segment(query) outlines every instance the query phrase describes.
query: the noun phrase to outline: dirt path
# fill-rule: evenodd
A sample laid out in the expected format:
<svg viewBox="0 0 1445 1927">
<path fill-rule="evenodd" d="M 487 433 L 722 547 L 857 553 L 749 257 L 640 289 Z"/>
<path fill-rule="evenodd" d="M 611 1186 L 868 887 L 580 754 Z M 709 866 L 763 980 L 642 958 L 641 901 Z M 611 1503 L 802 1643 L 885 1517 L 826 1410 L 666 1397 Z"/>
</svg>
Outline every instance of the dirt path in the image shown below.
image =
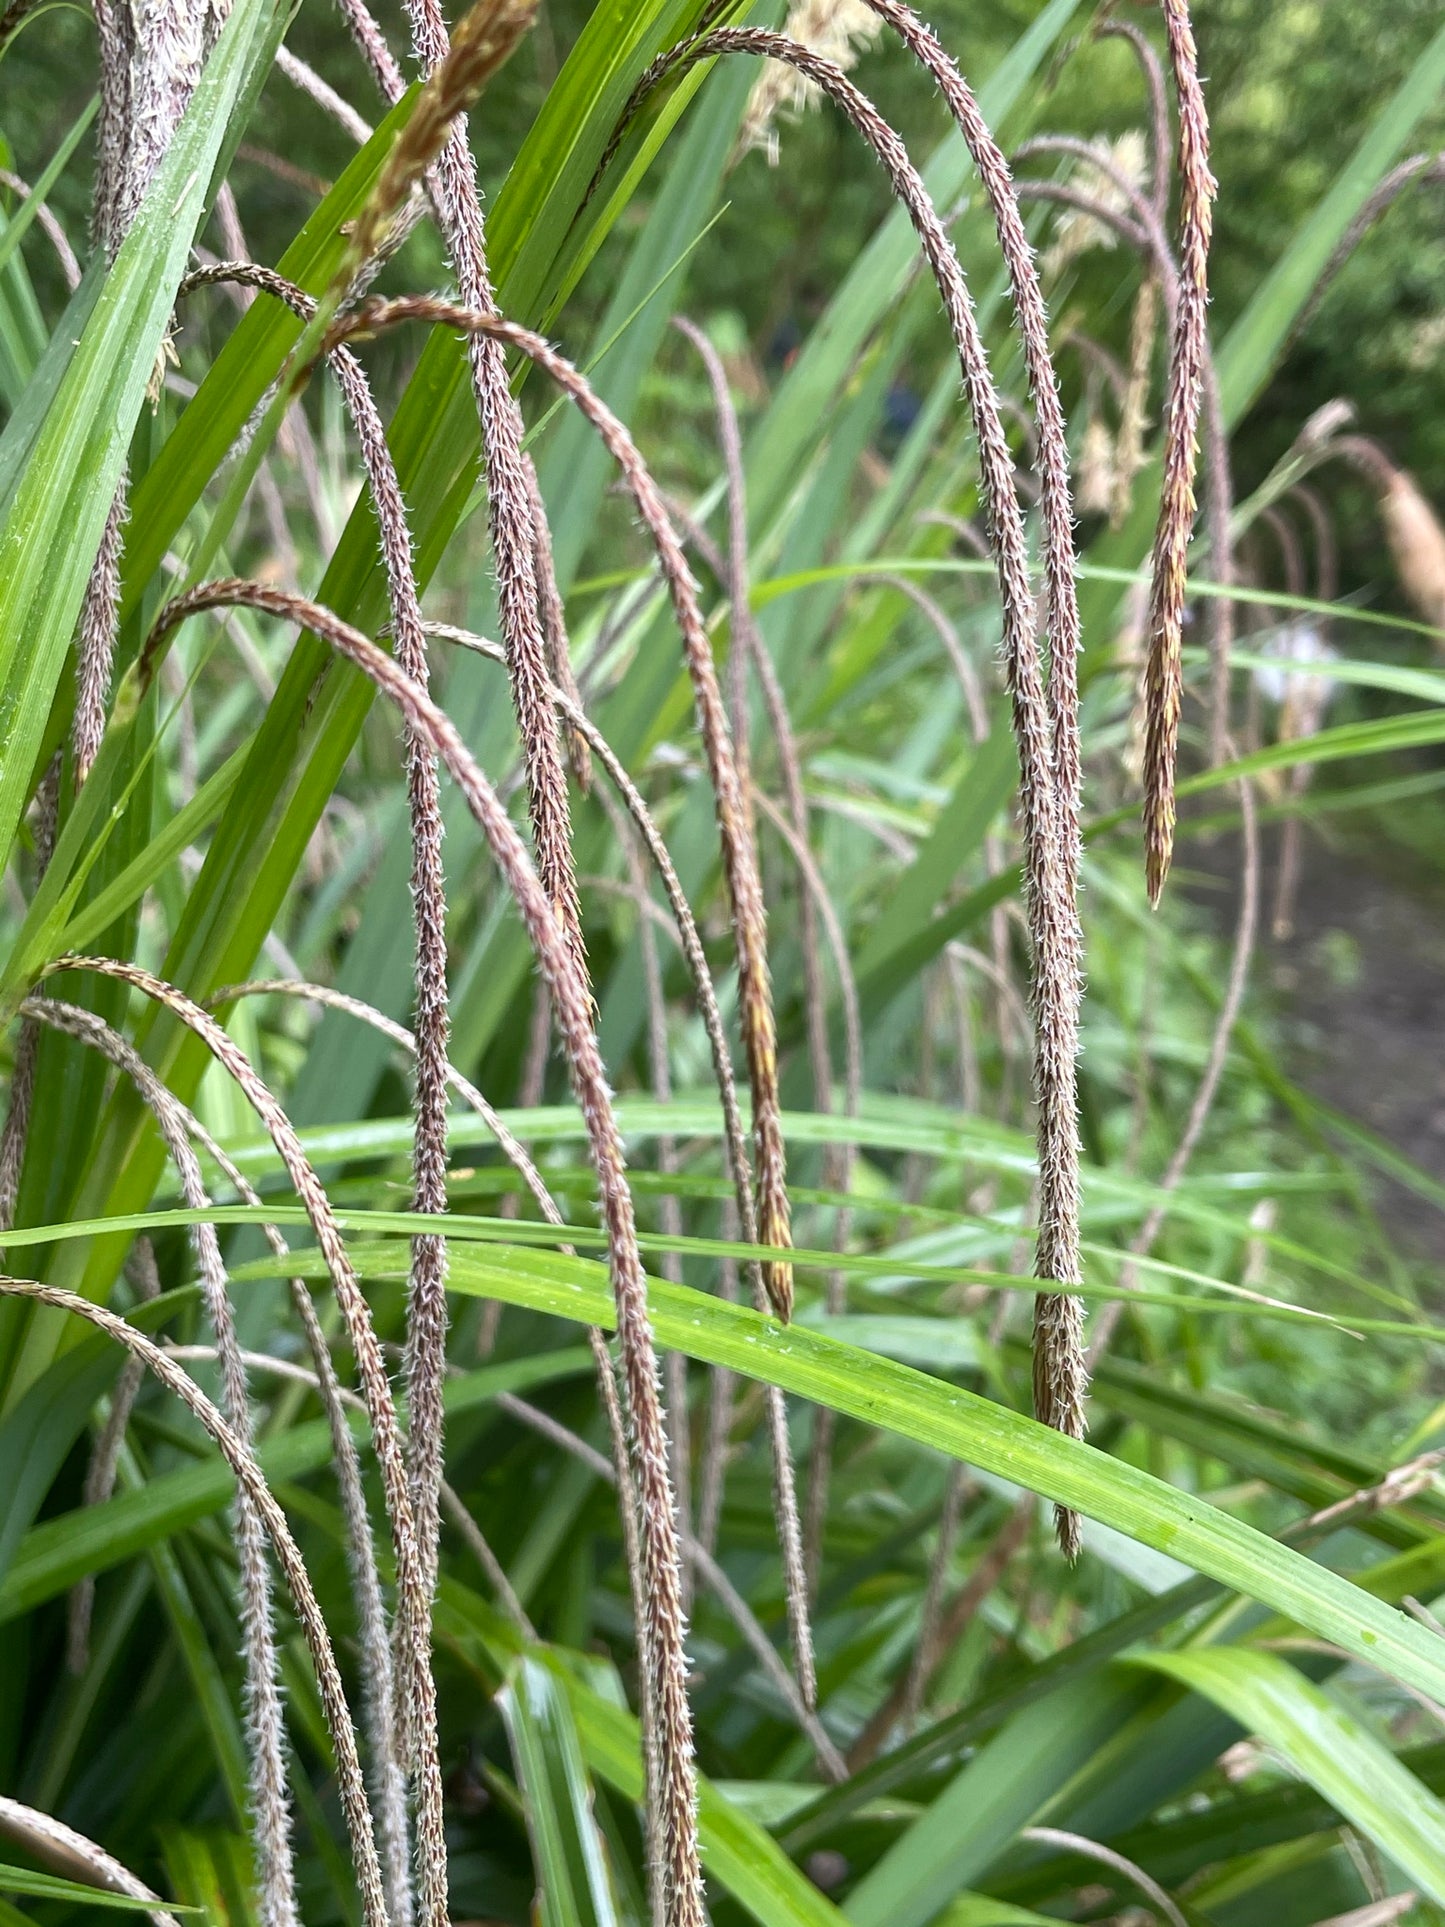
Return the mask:
<svg viewBox="0 0 1445 1927">
<path fill-rule="evenodd" d="M 1260 981 L 1273 983 L 1287 1025 L 1289 1070 L 1309 1091 L 1386 1138 L 1432 1176 L 1445 1182 L 1445 906 L 1373 863 L 1328 848 L 1317 833 L 1306 831 L 1293 934 L 1284 943 L 1265 939 L 1260 959 Z M 1380 1200 L 1401 1240 L 1432 1258 L 1445 1261 L 1445 1213 L 1393 1184 Z M 1272 903 L 1278 832 L 1267 843 L 1266 907 Z"/>
</svg>

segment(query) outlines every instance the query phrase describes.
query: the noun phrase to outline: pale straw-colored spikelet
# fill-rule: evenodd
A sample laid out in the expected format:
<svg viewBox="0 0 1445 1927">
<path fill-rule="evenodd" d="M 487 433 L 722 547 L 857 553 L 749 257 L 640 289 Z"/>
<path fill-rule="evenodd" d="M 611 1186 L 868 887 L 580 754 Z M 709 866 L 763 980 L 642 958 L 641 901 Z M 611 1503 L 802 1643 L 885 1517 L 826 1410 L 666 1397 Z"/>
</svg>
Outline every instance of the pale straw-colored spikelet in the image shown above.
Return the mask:
<svg viewBox="0 0 1445 1927">
<path fill-rule="evenodd" d="M 1148 162 L 1145 137 L 1141 130 L 1129 129 L 1112 141 L 1092 142 L 1106 166 L 1080 165 L 1076 183 L 1103 207 L 1118 213 L 1128 212 L 1129 200 L 1117 176 L 1140 188 L 1148 179 Z M 1119 238 L 1115 228 L 1082 208 L 1068 208 L 1059 216 L 1051 245 L 1042 257 L 1045 272 L 1053 278 L 1087 252 L 1117 248 Z"/>
<path fill-rule="evenodd" d="M 1411 475 L 1401 469 L 1394 470 L 1380 498 L 1380 511 L 1388 544 L 1403 589 L 1422 619 L 1440 630 L 1445 630 L 1445 528 Z"/>
<path fill-rule="evenodd" d="M 854 65 L 861 49 L 879 36 L 883 23 L 862 0 L 798 0 L 789 13 L 783 32 L 790 38 L 846 71 Z M 821 96 L 818 87 L 792 67 L 778 61 L 768 61 L 752 91 L 743 120 L 738 146 L 740 153 L 760 147 L 775 164 L 778 153 L 777 117 L 781 112 L 798 113 L 815 104 Z"/>
</svg>

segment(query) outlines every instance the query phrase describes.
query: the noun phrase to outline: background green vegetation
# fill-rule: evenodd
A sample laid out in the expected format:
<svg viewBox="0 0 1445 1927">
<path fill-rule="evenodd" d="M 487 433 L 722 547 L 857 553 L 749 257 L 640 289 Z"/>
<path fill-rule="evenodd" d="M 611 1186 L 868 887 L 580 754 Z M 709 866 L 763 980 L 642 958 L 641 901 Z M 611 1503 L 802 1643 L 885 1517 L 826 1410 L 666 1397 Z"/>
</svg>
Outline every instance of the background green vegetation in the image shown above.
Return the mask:
<svg viewBox="0 0 1445 1927">
<path fill-rule="evenodd" d="M 819 1408 L 840 1413 L 817 1612 L 823 1723 L 845 1755 L 910 1672 L 932 1590 L 959 1611 L 918 1706 L 838 1786 L 827 1782 L 775 1683 L 706 1589 L 692 1639 L 706 1859 L 718 1927 L 1172 1919 L 1133 1869 L 1162 1885 L 1191 1927 L 1305 1926 L 1412 1894 L 1393 1915 L 1445 1920 L 1445 1645 L 1393 1609 L 1445 1593 L 1445 1493 L 1430 1479 L 1311 1534 L 1300 1522 L 1444 1442 L 1434 1140 L 1315 1095 L 1302 1028 L 1344 1053 L 1361 1004 L 1391 992 L 1360 978 L 1355 938 L 1281 953 L 1264 938 L 1203 1137 L 1102 1369 L 1090 1414 L 1095 1451 L 1071 1450 L 1021 1416 L 1027 1411 L 1031 1146 L 1026 1055 L 1013 1013 L 1028 989 L 1019 919 L 1006 915 L 998 951 L 1006 989 L 965 961 L 961 1013 L 942 959 L 944 929 L 987 951 L 988 837 L 1013 858 L 997 607 L 984 578 L 926 517 L 977 509 L 970 442 L 931 288 L 904 282 L 914 260 L 879 175 L 829 111 L 781 127 L 781 162 L 726 165 L 750 76 L 719 67 L 622 205 L 582 191 L 635 76 L 699 11 L 685 0 L 554 5 L 472 116 L 503 308 L 550 329 L 630 423 L 663 482 L 723 536 L 715 422 L 700 363 L 665 324 L 673 310 L 703 321 L 727 357 L 743 418 L 752 573 L 764 636 L 802 744 L 814 853 L 848 942 L 864 1023 L 863 1101 L 842 1117 L 840 996 L 825 955 L 835 1074 L 832 1111 L 816 1106 L 804 1041 L 797 867 L 763 828 L 800 1265 L 800 1331 L 780 1334 L 716 1299 L 730 1255 L 707 1057 L 686 979 L 662 939 L 672 1080 L 679 1096 L 659 1111 L 652 1090 L 636 908 L 606 819 L 574 795 L 601 1038 L 637 1172 L 639 1216 L 666 1243 L 658 1138 L 676 1137 L 685 1233 L 680 1287 L 654 1290 L 661 1341 L 688 1354 L 693 1475 L 728 1364 L 790 1391 L 795 1448 L 804 1467 Z M 519 1631 L 463 1544 L 445 1540 L 437 1657 L 457 1921 L 641 1922 L 635 1644 L 613 1494 L 500 1395 L 605 1444 L 577 1319 L 606 1315 L 591 1176 L 555 1059 L 538 1108 L 515 1115 L 579 1241 L 573 1262 L 504 1217 L 519 1189 L 485 1133 L 458 1129 L 451 1186 L 454 1401 L 447 1472 L 505 1569 L 537 1637 Z M 230 1486 L 200 1434 L 152 1387 L 129 1432 L 115 1498 L 79 1505 L 92 1434 L 115 1375 L 99 1343 L 0 1305 L 0 1790 L 65 1818 L 169 1895 L 237 1926 L 254 1918 L 245 1834 Z M 178 674 L 121 719 L 39 896 L 24 829 L 7 871 L 5 995 L 72 948 L 134 956 L 203 994 L 290 965 L 406 1018 L 410 1006 L 406 828 L 393 718 L 333 673 L 309 703 L 310 659 L 290 631 L 241 615 L 242 655 L 195 622 L 177 639 Z M 1220 177 L 1213 336 L 1240 395 L 1233 413 L 1237 495 L 1246 500 L 1315 409 L 1338 395 L 1437 504 L 1443 499 L 1441 189 L 1424 186 L 1387 215 L 1281 359 L 1303 290 L 1280 289 L 1274 269 L 1307 253 L 1319 211 L 1341 201 L 1336 231 L 1400 153 L 1435 150 L 1442 128 L 1438 8 L 1238 1 L 1199 9 Z M 1106 1296 L 1154 1203 L 1212 1044 L 1242 869 L 1232 779 L 1204 769 L 1202 710 L 1186 710 L 1186 769 L 1198 779 L 1164 910 L 1145 911 L 1129 767 L 1133 671 L 1113 651 L 1152 519 L 1148 471 L 1123 532 L 1083 521 L 1088 969 L 1081 1093 L 1089 1285 Z M 177 333 L 178 387 L 129 438 L 178 267 L 166 221 L 144 237 L 101 352 L 95 319 L 44 419 L 43 460 L 12 458 L 64 285 L 32 232 L 2 276 L 8 438 L 0 445 L 0 513 L 51 520 L 58 552 L 129 443 L 134 485 L 125 654 L 165 595 L 168 551 L 195 553 L 224 494 L 224 454 L 282 361 L 288 338 L 262 306 L 240 330 L 222 296 L 191 300 Z M 1445 680 L 1381 536 L 1373 501 L 1348 471 L 1327 471 L 1347 604 L 1328 616 L 1333 644 L 1354 667 L 1319 735 L 1296 753 L 1318 779 L 1294 798 L 1258 783 L 1267 887 L 1284 824 L 1306 820 L 1306 909 L 1323 871 L 1361 851 L 1431 984 Z M 588 704 L 659 815 L 733 1023 L 733 954 L 676 642 L 628 508 L 541 382 L 523 388 Z M 121 1269 L 134 1221 L 151 1222 L 161 1279 L 178 1292 L 193 1279 L 174 1181 L 137 1107 L 77 1048 L 48 1041 L 16 1235 L 6 1261 L 130 1307 Z M 356 1241 L 388 1341 L 403 1333 L 407 1067 L 364 1030 L 278 998 L 238 1007 L 230 1029 L 284 1096 Z M 409 500 L 430 610 L 495 634 L 474 425 L 454 344 L 403 335 L 365 350 Z M 1119 45 L 1075 44 L 1093 13 L 1066 0 L 941 4 L 934 21 L 1014 143 L 1029 131 L 1113 137 L 1143 123 L 1138 73 Z M 303 404 L 318 452 L 310 480 L 284 445 L 271 463 L 280 522 L 254 497 L 214 567 L 293 579 L 373 629 L 385 618 L 356 462 L 334 393 L 318 380 Z M 322 286 L 337 229 L 365 194 L 354 148 L 279 77 L 266 81 L 231 172 L 251 249 Z M 447 819 L 455 1061 L 500 1105 L 515 1107 L 536 985 L 511 909 L 468 823 Z M 256 1380 L 267 1463 L 341 1640 L 350 1685 L 358 1663 L 328 1442 L 310 1395 Z M 56 5 L 0 61 L 0 121 L 15 167 L 35 178 L 93 85 L 93 36 L 83 15 Z M 308 1924 L 357 1918 L 330 1760 L 300 1636 L 283 1620 L 304 1908 Z M 718 1556 L 787 1657 L 757 1383 L 741 1380 Z M 70 620 L 46 603 L 51 569 L 0 580 L 4 688 L 42 691 L 13 754 L 29 767 L 64 738 Z M 297 1222 L 253 1119 L 203 1056 L 137 1000 L 89 992 Z M 1123 251 L 1094 251 L 1049 291 L 1059 313 L 1123 356 L 1138 269 Z M 495 779 L 515 768 L 515 736 L 498 671 L 437 653 L 438 688 Z M 231 1213 L 226 1245 L 246 1344 L 287 1358 L 299 1349 L 258 1235 Z M 922 157 L 946 139 L 939 104 L 886 38 L 858 78 Z M 974 742 L 962 694 L 928 622 L 867 567 L 904 565 L 942 604 L 984 686 L 992 736 Z M 306 8 L 286 38 L 370 119 L 380 118 L 360 61 L 328 12 Z M 996 366 L 1018 394 L 987 220 L 972 206 L 957 230 Z M 828 1142 L 854 1141 L 846 1314 L 825 1314 L 827 1253 L 839 1225 Z M 425 226 L 386 270 L 385 287 L 447 280 L 441 244 Z M 1086 1554 L 1071 1572 L 1029 1491 L 1087 1513 Z M 68 1590 L 99 1580 L 89 1663 L 64 1662 Z M 88 142 L 51 200 L 79 246 L 88 211 Z M 1249 673 L 1236 678 L 1240 750 L 1268 763 L 1273 711 L 1248 739 Z M 1060 355 L 1076 446 L 1091 406 L 1076 355 Z M 63 1927 L 79 1906 L 16 1888 L 16 1910 Z M 1241 553 L 1265 592 L 1282 589 L 1277 554 L 1248 536 Z M 776 745 L 754 711 L 756 776 L 779 794 Z M 169 1306 L 168 1334 L 200 1337 L 191 1299 Z M 1439 1042 L 1425 1013 L 1406 1052 L 1428 1063 Z M 1242 640 L 1259 649 L 1287 619 L 1277 606 Z M 1297 998 L 1280 963 L 1337 993 Z M 721 644 L 723 586 L 702 571 Z"/>
</svg>

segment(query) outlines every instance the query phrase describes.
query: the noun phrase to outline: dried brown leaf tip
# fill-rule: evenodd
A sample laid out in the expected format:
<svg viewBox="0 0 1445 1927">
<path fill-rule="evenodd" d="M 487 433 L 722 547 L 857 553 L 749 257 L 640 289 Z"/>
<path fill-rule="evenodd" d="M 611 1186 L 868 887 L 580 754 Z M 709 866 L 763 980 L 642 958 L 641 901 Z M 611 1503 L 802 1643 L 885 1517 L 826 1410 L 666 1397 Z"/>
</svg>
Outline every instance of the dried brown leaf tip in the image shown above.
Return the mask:
<svg viewBox="0 0 1445 1927">
<path fill-rule="evenodd" d="M 452 126 L 509 57 L 534 21 L 538 0 L 478 0 L 452 31 L 450 50 L 425 83 L 411 117 L 393 145 L 371 195 L 354 224 L 346 279 L 356 264 L 371 258 L 383 248 L 396 218 L 441 151 Z"/>
<path fill-rule="evenodd" d="M 1187 0 L 1161 0 L 1179 109 L 1180 242 L 1179 295 L 1170 368 L 1161 504 L 1154 545 L 1149 650 L 1145 680 L 1144 811 L 1147 886 L 1151 902 L 1157 903 L 1170 865 L 1175 821 L 1175 770 L 1182 690 L 1182 626 L 1186 589 L 1186 555 L 1196 511 L 1195 480 L 1202 381 L 1207 345 L 1207 273 L 1215 183 L 1209 168 L 1209 127 Z"/>
</svg>

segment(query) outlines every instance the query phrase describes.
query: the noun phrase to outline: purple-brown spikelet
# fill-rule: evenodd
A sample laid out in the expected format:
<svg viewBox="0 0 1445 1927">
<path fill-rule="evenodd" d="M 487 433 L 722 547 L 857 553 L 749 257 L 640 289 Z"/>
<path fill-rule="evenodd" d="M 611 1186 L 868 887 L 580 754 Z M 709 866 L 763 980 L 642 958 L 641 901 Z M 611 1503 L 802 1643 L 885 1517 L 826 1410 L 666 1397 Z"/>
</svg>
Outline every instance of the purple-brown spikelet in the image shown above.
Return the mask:
<svg viewBox="0 0 1445 1927">
<path fill-rule="evenodd" d="M 1145 676 L 1144 804 L 1146 884 L 1151 902 L 1157 903 L 1170 866 L 1175 818 L 1175 768 L 1182 693 L 1182 625 L 1187 586 L 1187 552 L 1196 512 L 1195 481 L 1201 389 L 1207 346 L 1208 263 L 1215 184 L 1209 168 L 1209 127 L 1187 0 L 1161 0 L 1179 109 L 1178 145 L 1180 192 L 1179 293 L 1166 404 L 1164 465 L 1160 514 L 1155 535 L 1148 653 Z"/>
<path fill-rule="evenodd" d="M 448 718 L 393 659 L 328 609 L 254 582 L 229 579 L 201 585 L 162 609 L 147 645 L 147 659 L 176 624 L 211 607 L 249 606 L 309 629 L 363 671 L 427 740 L 459 789 L 492 851 L 542 967 L 592 1152 L 609 1252 L 638 1486 L 646 1592 L 642 1650 L 655 1660 L 654 1698 L 659 1745 L 658 1836 L 662 1853 L 662 1883 L 677 1927 L 704 1927 L 678 1542 L 655 1352 L 622 1145 L 593 1025 L 590 993 L 547 894 L 505 809 Z M 410 1495 L 401 1463 L 389 1389 L 372 1382 L 372 1370 L 385 1371 L 354 1271 L 330 1208 L 284 1114 L 262 1113 L 307 1207 L 344 1310 L 350 1308 L 363 1357 L 362 1376 L 384 1472 L 403 1585 L 416 1597 L 420 1575 Z M 436 1698 L 426 1647 L 427 1616 L 419 1601 L 411 1652 L 421 1786 L 418 1832 L 423 1927 L 446 1927 L 446 1864 L 439 1765 L 436 1753 Z M 236 1053 L 223 1030 L 211 1049 Z M 264 1089 L 242 1084 L 260 1110 Z M 137 980 L 133 968 L 92 964 Z M 488 325 L 510 336 L 526 333 L 494 321 Z M 187 1020 L 212 1022 L 191 1006 Z"/>
<path fill-rule="evenodd" d="M 1056 660 L 1052 687 L 1046 687 L 1040 658 L 1024 528 L 999 404 L 965 278 L 940 218 L 897 133 L 839 68 L 782 35 L 745 27 L 721 30 L 679 45 L 649 68 L 648 85 L 676 69 L 720 53 L 749 53 L 788 63 L 830 97 L 874 150 L 919 237 L 955 339 L 965 391 L 977 433 L 989 538 L 1003 605 L 1004 655 L 1020 761 L 1026 909 L 1033 962 L 1041 1224 L 1036 1275 L 1066 1286 L 1080 1281 L 1076 1058 L 1082 946 L 1073 887 L 1077 859 L 1066 831 L 1072 806 L 1060 797 L 1059 766 L 1062 748 L 1064 782 L 1074 785 L 1069 738 L 1077 726 L 1071 671 Z M 1066 1293 L 1040 1300 L 1041 1417 L 1072 1434 L 1082 1431 L 1086 1375 L 1079 1333 L 1083 1308 Z M 1059 1537 L 1071 1556 L 1077 1545 L 1077 1520 L 1060 1511 Z"/>
<path fill-rule="evenodd" d="M 166 1389 L 176 1396 L 210 1435 L 256 1513 L 271 1542 L 312 1657 L 320 1703 L 336 1759 L 340 1800 L 355 1861 L 365 1927 L 389 1927 L 379 1862 L 350 1713 L 332 1643 L 306 1567 L 284 1516 L 249 1445 L 168 1353 L 113 1312 L 61 1288 L 6 1277 L 0 1278 L 0 1294 L 48 1305 L 89 1322 L 142 1361 Z"/>
<path fill-rule="evenodd" d="M 446 1927 L 445 1862 L 440 1765 L 436 1745 L 436 1697 L 429 1652 L 429 1623 L 406 1465 L 386 1361 L 371 1321 L 369 1308 L 328 1196 L 303 1150 L 291 1120 L 245 1054 L 215 1018 L 171 984 L 139 966 L 108 958 L 65 956 L 52 963 L 50 971 L 84 970 L 115 978 L 161 1004 L 199 1038 L 237 1084 L 261 1120 L 306 1211 L 327 1267 L 356 1359 L 382 1479 L 398 1568 L 398 1583 L 405 1605 L 400 1616 L 409 1638 L 403 1660 L 415 1721 L 422 1913 L 425 1927 Z M 141 675 L 147 674 L 155 651 L 180 611 L 189 612 L 190 598 L 182 598 L 163 609 L 142 653 Z M 261 606 L 275 613 L 292 611 L 294 599 L 267 589 Z M 199 607 L 214 606 L 202 597 Z"/>
</svg>

